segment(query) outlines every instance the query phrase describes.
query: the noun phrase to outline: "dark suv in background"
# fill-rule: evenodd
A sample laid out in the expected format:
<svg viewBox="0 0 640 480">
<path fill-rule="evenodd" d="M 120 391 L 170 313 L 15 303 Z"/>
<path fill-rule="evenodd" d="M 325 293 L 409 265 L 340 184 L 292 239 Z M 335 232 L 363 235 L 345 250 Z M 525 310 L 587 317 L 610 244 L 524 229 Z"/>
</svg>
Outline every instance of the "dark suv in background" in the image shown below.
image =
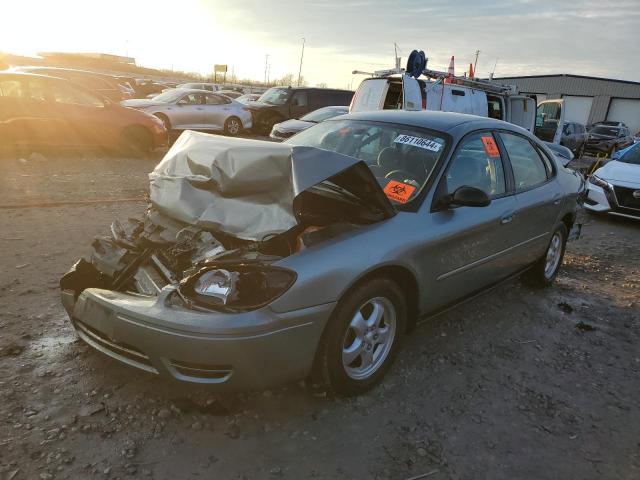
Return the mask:
<svg viewBox="0 0 640 480">
<path fill-rule="evenodd" d="M 625 148 L 634 143 L 634 139 L 628 127 L 624 126 L 612 126 L 608 124 L 600 123 L 602 124 L 596 124 L 589 130 L 587 140 L 584 149 L 586 153 L 596 154 L 605 154 L 610 157 L 617 151 Z"/>
<path fill-rule="evenodd" d="M 321 107 L 332 106 L 348 106 L 355 92 L 346 90 L 302 87 L 274 87 L 267 90 L 256 102 L 250 102 L 246 105 L 252 112 L 254 129 L 260 132 L 269 134 L 274 124 L 290 119 L 298 118 Z"/>
</svg>

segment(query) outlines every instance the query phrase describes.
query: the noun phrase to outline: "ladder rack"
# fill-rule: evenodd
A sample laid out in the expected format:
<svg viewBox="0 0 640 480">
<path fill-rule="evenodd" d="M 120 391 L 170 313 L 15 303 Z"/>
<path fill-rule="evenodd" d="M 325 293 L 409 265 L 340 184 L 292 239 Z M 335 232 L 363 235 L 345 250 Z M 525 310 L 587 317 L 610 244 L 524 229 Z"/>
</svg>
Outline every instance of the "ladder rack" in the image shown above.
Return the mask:
<svg viewBox="0 0 640 480">
<path fill-rule="evenodd" d="M 516 93 L 514 87 L 506 85 L 491 82 L 486 80 L 472 79 L 467 77 L 453 76 L 451 84 L 464 86 L 480 90 L 491 93 L 502 94 Z M 354 70 L 351 74 L 362 74 L 374 77 L 385 78 L 395 75 L 404 74 L 405 68 L 395 68 L 393 69 L 379 70 L 372 73 L 358 70 Z M 443 80 L 449 76 L 447 72 L 439 71 L 428 69 L 424 69 L 421 75 L 430 79 Z"/>
</svg>

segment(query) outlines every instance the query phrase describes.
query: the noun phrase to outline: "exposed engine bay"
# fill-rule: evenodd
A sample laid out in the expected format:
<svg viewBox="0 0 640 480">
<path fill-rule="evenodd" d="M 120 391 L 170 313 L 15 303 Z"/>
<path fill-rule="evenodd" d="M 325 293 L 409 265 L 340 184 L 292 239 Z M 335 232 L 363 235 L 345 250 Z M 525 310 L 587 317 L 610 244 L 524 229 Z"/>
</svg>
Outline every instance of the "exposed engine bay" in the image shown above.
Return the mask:
<svg viewBox="0 0 640 480">
<path fill-rule="evenodd" d="M 211 140 L 212 136 L 186 132 L 151 174 L 151 203 L 142 219 L 130 219 L 125 222 L 114 221 L 109 235 L 95 238 L 91 258 L 79 260 L 70 272 L 61 279 L 61 290 L 73 292 L 76 299 L 84 289 L 93 287 L 148 296 L 158 295 L 168 285 L 175 286 L 177 294 L 171 297 L 190 308 L 223 310 L 235 312 L 259 308 L 285 292 L 295 281 L 295 272 L 272 265 L 276 261 L 364 225 L 377 222 L 396 214 L 365 164 L 349 157 L 308 147 L 298 150 L 294 147 L 244 140 Z M 252 223 L 245 218 L 257 213 L 258 219 Z M 258 170 L 269 168 L 269 174 L 261 177 Z M 246 176 L 248 188 L 242 188 L 242 181 Z M 274 191 L 267 189 L 270 183 L 275 184 Z M 187 141 L 197 139 L 195 147 Z M 202 166 L 208 161 L 208 171 Z M 265 158 L 274 165 L 265 164 Z"/>
</svg>

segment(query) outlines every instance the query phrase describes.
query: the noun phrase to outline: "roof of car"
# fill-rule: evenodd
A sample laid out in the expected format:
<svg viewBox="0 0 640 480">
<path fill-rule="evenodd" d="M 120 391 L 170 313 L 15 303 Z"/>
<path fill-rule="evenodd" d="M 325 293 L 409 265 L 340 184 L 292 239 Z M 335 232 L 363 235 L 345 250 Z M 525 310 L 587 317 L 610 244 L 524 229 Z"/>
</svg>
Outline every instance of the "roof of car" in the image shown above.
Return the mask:
<svg viewBox="0 0 640 480">
<path fill-rule="evenodd" d="M 512 124 L 499 120 L 467 114 L 449 112 L 433 111 L 378 110 L 376 111 L 352 113 L 347 117 L 356 120 L 363 120 L 396 123 L 448 132 L 461 125 L 472 126 L 475 128 L 502 128 L 524 130 Z"/>
</svg>

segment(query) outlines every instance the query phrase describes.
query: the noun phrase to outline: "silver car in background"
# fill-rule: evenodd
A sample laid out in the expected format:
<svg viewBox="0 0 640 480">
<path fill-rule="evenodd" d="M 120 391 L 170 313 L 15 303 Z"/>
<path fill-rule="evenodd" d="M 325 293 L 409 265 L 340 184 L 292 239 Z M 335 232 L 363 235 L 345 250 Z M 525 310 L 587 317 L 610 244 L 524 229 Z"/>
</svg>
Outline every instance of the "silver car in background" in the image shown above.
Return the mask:
<svg viewBox="0 0 640 480">
<path fill-rule="evenodd" d="M 135 99 L 123 101 L 122 106 L 134 108 L 156 116 L 162 120 L 168 130 L 191 130 L 222 131 L 228 135 L 234 136 L 252 127 L 252 116 L 248 109 L 242 104 L 222 95 L 201 90 L 179 88 L 167 91 L 151 99 Z"/>
</svg>

